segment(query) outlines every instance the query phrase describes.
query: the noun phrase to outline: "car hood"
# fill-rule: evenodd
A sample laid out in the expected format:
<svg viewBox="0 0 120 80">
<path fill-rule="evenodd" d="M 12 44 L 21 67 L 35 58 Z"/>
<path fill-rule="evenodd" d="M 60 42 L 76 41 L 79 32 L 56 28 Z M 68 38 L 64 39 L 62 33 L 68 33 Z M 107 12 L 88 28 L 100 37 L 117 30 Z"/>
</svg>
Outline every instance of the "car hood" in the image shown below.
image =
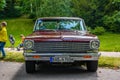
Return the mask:
<svg viewBox="0 0 120 80">
<path fill-rule="evenodd" d="M 42 41 L 40 40 L 45 41 L 87 41 L 97 39 L 97 36 L 89 34 L 88 32 L 84 31 L 37 31 L 35 32 L 25 38 L 28 39 L 33 39 L 39 41 L 39 40 Z"/>
</svg>

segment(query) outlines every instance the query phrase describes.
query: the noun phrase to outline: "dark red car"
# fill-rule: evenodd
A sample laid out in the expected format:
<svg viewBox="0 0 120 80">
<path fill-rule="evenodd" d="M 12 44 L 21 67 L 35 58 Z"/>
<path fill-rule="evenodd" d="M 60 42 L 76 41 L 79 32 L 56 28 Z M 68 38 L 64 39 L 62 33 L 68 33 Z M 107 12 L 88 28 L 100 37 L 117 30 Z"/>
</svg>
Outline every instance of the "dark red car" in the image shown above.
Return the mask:
<svg viewBox="0 0 120 80">
<path fill-rule="evenodd" d="M 36 66 L 35 65 L 44 63 L 55 64 L 71 64 L 75 63 L 75 64 L 79 63 L 80 64 L 84 64 L 87 66 L 87 70 L 90 71 L 94 72 L 97 70 L 98 66 L 98 61 L 100 54 L 99 52 L 98 54 L 98 50 L 100 43 L 97 36 L 90 34 L 89 33 L 87 30 L 83 19 L 74 17 L 43 17 L 45 18 L 41 18 L 37 19 L 34 28 L 33 33 L 26 37 L 24 43 L 24 55 L 25 59 L 26 71 L 27 73 L 31 73 L 35 71 Z"/>
</svg>

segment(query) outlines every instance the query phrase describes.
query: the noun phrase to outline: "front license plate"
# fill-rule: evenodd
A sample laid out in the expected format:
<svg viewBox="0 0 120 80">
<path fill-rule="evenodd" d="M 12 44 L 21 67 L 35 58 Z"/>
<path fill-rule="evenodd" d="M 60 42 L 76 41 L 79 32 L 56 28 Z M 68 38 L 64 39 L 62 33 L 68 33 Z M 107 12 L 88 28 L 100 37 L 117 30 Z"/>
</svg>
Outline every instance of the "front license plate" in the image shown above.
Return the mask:
<svg viewBox="0 0 120 80">
<path fill-rule="evenodd" d="M 73 62 L 73 60 L 68 56 L 54 56 L 56 57 L 51 57 L 50 60 L 50 62 Z"/>
</svg>

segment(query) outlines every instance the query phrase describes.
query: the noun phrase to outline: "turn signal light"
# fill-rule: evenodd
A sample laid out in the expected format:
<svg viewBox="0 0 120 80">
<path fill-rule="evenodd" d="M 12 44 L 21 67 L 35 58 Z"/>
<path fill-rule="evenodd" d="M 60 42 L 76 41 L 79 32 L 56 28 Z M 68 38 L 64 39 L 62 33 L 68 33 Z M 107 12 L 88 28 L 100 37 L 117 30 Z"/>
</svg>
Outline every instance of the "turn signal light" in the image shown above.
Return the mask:
<svg viewBox="0 0 120 80">
<path fill-rule="evenodd" d="M 40 58 L 40 56 L 36 56 L 38 55 L 34 56 L 32 57 L 34 58 Z"/>
<path fill-rule="evenodd" d="M 91 58 L 93 57 L 89 55 L 85 55 L 84 58 Z"/>
</svg>

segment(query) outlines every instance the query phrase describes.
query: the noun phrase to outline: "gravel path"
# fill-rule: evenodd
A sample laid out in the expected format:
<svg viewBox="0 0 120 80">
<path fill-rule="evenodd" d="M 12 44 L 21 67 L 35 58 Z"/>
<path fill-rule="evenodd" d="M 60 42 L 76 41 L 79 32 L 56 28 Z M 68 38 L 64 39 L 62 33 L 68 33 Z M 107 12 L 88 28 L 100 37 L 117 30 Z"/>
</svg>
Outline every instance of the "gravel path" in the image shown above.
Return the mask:
<svg viewBox="0 0 120 80">
<path fill-rule="evenodd" d="M 101 54 L 101 56 L 114 57 L 120 57 L 120 52 L 100 52 Z"/>
<path fill-rule="evenodd" d="M 24 51 L 22 49 L 19 51 L 18 52 L 16 48 L 12 49 L 14 48 L 5 48 L 5 51 L 8 52 L 13 52 L 22 53 Z"/>
<path fill-rule="evenodd" d="M 101 54 L 101 56 L 114 57 L 120 57 L 120 52 L 100 52 Z M 17 49 L 5 48 L 5 51 L 9 52 L 13 52 L 22 53 L 23 52 L 22 48 L 20 51 L 15 50 Z"/>
</svg>

